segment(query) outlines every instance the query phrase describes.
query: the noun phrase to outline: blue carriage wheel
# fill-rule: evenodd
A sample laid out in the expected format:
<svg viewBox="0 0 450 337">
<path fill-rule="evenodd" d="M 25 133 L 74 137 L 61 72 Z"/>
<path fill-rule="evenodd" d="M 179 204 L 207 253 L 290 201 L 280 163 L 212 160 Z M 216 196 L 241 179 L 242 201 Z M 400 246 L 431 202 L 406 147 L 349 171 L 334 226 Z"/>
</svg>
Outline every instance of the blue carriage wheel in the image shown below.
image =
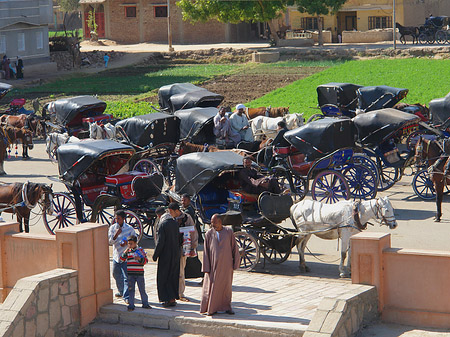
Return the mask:
<svg viewBox="0 0 450 337">
<path fill-rule="evenodd" d="M 348 183 L 345 178 L 342 174 L 336 171 L 330 170 L 325 170 L 316 175 L 313 181 L 312 186 L 311 193 L 313 199 L 321 202 L 329 204 L 344 200 L 348 200 L 350 196 L 349 187 Z"/>
<path fill-rule="evenodd" d="M 382 165 L 379 176 L 378 191 L 384 191 L 390 188 L 399 180 L 400 172 L 398 168 L 394 167 L 385 166 L 383 162 Z"/>
<path fill-rule="evenodd" d="M 424 200 L 434 200 L 436 195 L 434 186 L 432 181 L 429 176 L 427 169 L 423 169 L 418 171 L 413 178 L 412 182 L 412 186 L 415 194 L 419 197 Z"/>
<path fill-rule="evenodd" d="M 69 195 L 65 193 L 54 193 L 52 202 L 53 204 L 53 214 L 50 215 L 44 212 L 43 215 L 44 224 L 47 230 L 51 234 L 55 234 L 56 229 L 66 228 L 77 224 L 77 219 L 76 214 L 75 203 Z"/>
<path fill-rule="evenodd" d="M 356 164 L 363 165 L 367 167 L 373 171 L 376 177 L 377 181 L 377 185 L 378 185 L 379 175 L 379 171 L 377 165 L 375 161 L 365 154 L 361 153 L 355 153 L 353 156 L 353 163 Z"/>
<path fill-rule="evenodd" d="M 367 200 L 375 198 L 377 193 L 377 178 L 374 172 L 370 169 L 363 165 L 356 164 L 348 167 L 343 170 L 343 173 L 349 185 L 351 198 L 355 200 Z"/>
</svg>

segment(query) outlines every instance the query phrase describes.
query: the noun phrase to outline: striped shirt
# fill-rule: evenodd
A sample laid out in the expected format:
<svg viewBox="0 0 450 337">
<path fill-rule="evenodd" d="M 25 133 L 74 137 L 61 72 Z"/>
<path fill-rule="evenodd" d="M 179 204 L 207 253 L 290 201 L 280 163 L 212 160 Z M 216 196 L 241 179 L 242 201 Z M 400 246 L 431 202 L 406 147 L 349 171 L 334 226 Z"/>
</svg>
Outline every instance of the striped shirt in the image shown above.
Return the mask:
<svg viewBox="0 0 450 337">
<path fill-rule="evenodd" d="M 137 247 L 134 249 L 128 248 L 122 255 L 120 258 L 121 262 L 127 261 L 127 271 L 128 275 L 136 275 L 134 276 L 144 275 L 144 266 L 148 261 L 145 251 L 141 247 Z"/>
</svg>

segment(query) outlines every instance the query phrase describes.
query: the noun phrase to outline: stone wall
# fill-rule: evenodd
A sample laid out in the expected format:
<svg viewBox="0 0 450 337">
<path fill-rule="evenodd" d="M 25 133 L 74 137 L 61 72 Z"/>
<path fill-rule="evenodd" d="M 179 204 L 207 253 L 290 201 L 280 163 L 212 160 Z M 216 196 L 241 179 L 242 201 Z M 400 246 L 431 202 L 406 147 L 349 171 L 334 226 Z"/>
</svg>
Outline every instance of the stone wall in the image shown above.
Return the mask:
<svg viewBox="0 0 450 337">
<path fill-rule="evenodd" d="M 303 337 L 351 336 L 355 334 L 363 325 L 368 323 L 378 317 L 378 299 L 376 287 L 370 286 L 359 286 L 335 298 L 325 297 L 321 302 Z"/>
<path fill-rule="evenodd" d="M 390 29 L 377 29 L 366 31 L 342 31 L 342 43 L 371 43 L 387 41 L 392 41 L 392 28 Z"/>
<path fill-rule="evenodd" d="M 28 277 L 20 279 L 16 284 L 2 305 L 0 305 L 0 337 L 19 336 L 47 336 L 70 337 L 75 336 L 80 326 L 80 309 L 78 299 L 78 279 L 76 271 L 68 269 L 54 269 L 54 270 Z"/>
</svg>

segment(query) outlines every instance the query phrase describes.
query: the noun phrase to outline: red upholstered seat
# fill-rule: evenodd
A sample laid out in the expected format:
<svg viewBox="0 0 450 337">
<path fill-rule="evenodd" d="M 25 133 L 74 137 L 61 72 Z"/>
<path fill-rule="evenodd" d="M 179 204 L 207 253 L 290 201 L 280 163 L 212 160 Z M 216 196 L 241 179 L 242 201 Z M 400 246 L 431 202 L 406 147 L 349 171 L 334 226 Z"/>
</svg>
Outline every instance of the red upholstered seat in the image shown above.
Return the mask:
<svg viewBox="0 0 450 337">
<path fill-rule="evenodd" d="M 92 117 L 86 117 L 82 118 L 82 122 L 85 123 L 91 123 L 95 122 L 106 121 L 106 122 L 113 119 L 113 115 L 109 114 L 104 114 L 100 115 Z"/>
<path fill-rule="evenodd" d="M 256 203 L 258 199 L 259 196 L 260 195 L 247 193 L 242 190 L 238 190 L 240 191 L 230 191 L 230 193 L 231 193 L 237 197 L 240 197 L 242 201 L 242 203 Z"/>
<path fill-rule="evenodd" d="M 130 199 L 135 197 L 135 192 L 133 188 L 133 182 L 137 179 L 149 176 L 148 174 L 141 172 L 135 171 L 131 171 L 123 174 L 114 175 L 105 177 L 105 185 L 113 187 L 118 187 L 123 198 L 126 199 Z"/>
</svg>

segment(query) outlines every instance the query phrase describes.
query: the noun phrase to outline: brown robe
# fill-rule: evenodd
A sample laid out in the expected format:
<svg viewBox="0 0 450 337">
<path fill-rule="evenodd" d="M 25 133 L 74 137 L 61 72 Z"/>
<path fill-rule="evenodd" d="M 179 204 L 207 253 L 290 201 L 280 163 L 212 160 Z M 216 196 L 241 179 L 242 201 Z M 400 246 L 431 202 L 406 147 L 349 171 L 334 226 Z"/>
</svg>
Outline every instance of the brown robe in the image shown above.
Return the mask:
<svg viewBox="0 0 450 337">
<path fill-rule="evenodd" d="M 224 226 L 220 232 L 219 230 L 220 241 L 218 240 L 216 230 L 212 228 L 206 233 L 205 237 L 203 257 L 203 271 L 205 274 L 202 291 L 202 298 L 200 308 L 200 313 L 205 313 L 212 314 L 218 311 L 224 311 L 231 310 L 232 287 L 233 271 L 239 268 L 240 262 L 240 257 L 239 250 L 232 229 Z"/>
</svg>

